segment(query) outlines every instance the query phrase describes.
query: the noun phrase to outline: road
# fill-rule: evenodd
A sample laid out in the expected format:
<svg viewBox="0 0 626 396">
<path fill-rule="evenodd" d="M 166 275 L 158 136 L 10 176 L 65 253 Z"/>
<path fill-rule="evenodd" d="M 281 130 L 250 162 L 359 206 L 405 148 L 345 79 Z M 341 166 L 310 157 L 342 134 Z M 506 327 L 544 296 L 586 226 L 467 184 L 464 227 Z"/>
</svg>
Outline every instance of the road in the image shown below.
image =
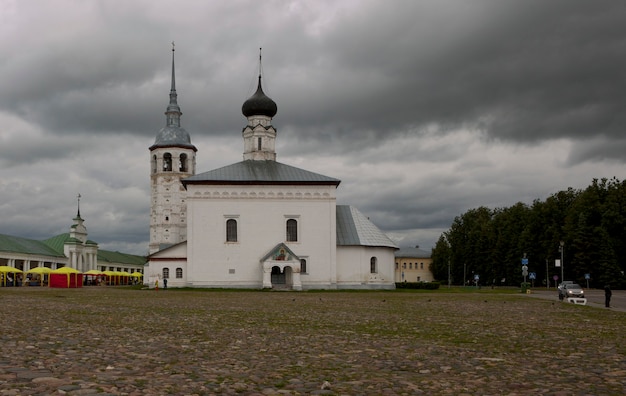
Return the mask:
<svg viewBox="0 0 626 396">
<path fill-rule="evenodd" d="M 605 299 L 604 290 L 590 289 L 585 289 L 585 295 L 587 299 L 587 305 L 594 307 L 606 309 L 604 305 Z M 611 306 L 611 310 L 626 312 L 626 290 L 612 290 Z M 552 287 L 550 290 L 534 288 L 531 292 L 530 296 L 558 301 L 558 291 Z"/>
</svg>

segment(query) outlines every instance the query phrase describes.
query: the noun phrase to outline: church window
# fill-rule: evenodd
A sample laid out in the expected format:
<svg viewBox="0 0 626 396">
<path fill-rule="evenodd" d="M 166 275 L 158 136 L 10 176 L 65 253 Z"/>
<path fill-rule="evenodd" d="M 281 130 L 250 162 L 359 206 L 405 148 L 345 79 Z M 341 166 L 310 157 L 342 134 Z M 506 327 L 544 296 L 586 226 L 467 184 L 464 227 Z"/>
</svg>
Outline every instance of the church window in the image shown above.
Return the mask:
<svg viewBox="0 0 626 396">
<path fill-rule="evenodd" d="M 166 171 L 172 171 L 172 155 L 169 153 L 165 153 L 164 155 L 163 170 Z"/>
<path fill-rule="evenodd" d="M 179 267 L 177 268 L 176 269 L 176 278 L 178 279 L 182 279 L 183 277 L 183 269 Z"/>
<path fill-rule="evenodd" d="M 153 155 L 152 160 L 152 164 L 151 162 L 152 173 L 156 173 L 157 171 L 157 159 L 156 155 Z"/>
<path fill-rule="evenodd" d="M 420 263 L 420 269 L 422 269 L 423 271 L 424 267 L 424 263 L 422 263 L 424 262 Z"/>
<path fill-rule="evenodd" d="M 403 269 L 406 269 L 406 263 L 403 263 Z"/>
<path fill-rule="evenodd" d="M 262 149 L 262 139 L 263 138 L 259 137 L 257 143 L 258 147 L 258 151 L 261 151 Z"/>
<path fill-rule="evenodd" d="M 165 267 L 164 269 L 163 267 L 162 273 L 163 279 L 168 279 L 169 277 L 169 268 Z"/>
<path fill-rule="evenodd" d="M 229 242 L 237 242 L 237 221 L 234 219 L 228 219 L 226 222 L 226 241 Z"/>
<path fill-rule="evenodd" d="M 307 273 L 307 263 L 306 259 L 301 259 L 300 261 L 301 271 L 299 272 L 303 273 Z"/>
<path fill-rule="evenodd" d="M 187 172 L 187 155 L 183 153 L 183 154 L 180 155 L 179 160 L 179 171 L 182 172 Z"/>
<path fill-rule="evenodd" d="M 409 263 L 409 269 L 412 269 L 413 268 L 412 263 Z"/>
<path fill-rule="evenodd" d="M 377 258 L 375 257 L 371 257 L 370 262 L 370 273 L 376 273 L 378 272 L 377 265 Z"/>
<path fill-rule="evenodd" d="M 286 241 L 291 242 L 296 242 L 298 241 L 298 237 L 297 222 L 295 219 L 288 219 L 286 223 Z"/>
</svg>

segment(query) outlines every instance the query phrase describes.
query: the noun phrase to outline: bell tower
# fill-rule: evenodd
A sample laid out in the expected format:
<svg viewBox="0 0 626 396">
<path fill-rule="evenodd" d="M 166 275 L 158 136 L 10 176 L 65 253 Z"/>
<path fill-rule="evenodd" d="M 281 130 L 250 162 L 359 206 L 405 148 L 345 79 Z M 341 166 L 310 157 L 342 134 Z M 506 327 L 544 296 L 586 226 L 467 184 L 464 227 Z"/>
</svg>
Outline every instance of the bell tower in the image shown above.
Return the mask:
<svg viewBox="0 0 626 396">
<path fill-rule="evenodd" d="M 186 191 L 180 180 L 195 174 L 197 148 L 191 142 L 189 133 L 179 125 L 182 113 L 178 104 L 175 81 L 174 43 L 172 43 L 172 68 L 170 98 L 166 113 L 166 126 L 159 131 L 156 137 L 155 142 L 150 148 L 151 209 L 150 218 L 150 238 L 149 253 L 151 254 L 164 248 L 186 240 L 187 221 L 186 216 Z"/>
<path fill-rule="evenodd" d="M 243 129 L 242 133 L 244 141 L 244 149 L 243 160 L 263 160 L 276 161 L 275 143 L 277 131 L 272 124 L 272 118 L 277 114 L 277 106 L 275 102 L 264 93 L 261 83 L 261 74 L 262 66 L 260 52 L 259 57 L 259 71 L 257 91 L 250 98 L 246 100 L 242 106 L 242 112 L 247 119 L 247 124 Z"/>
</svg>

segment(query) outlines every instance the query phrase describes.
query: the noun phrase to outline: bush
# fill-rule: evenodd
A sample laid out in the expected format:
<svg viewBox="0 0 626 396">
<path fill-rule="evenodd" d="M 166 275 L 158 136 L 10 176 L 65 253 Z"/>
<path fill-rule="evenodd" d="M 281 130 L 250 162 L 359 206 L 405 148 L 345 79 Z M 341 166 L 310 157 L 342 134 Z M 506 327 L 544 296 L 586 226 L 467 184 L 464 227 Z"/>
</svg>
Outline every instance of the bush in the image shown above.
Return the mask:
<svg viewBox="0 0 626 396">
<path fill-rule="evenodd" d="M 434 290 L 439 289 L 441 283 L 437 282 L 399 282 L 397 283 L 396 284 L 396 289 L 415 289 Z"/>
</svg>

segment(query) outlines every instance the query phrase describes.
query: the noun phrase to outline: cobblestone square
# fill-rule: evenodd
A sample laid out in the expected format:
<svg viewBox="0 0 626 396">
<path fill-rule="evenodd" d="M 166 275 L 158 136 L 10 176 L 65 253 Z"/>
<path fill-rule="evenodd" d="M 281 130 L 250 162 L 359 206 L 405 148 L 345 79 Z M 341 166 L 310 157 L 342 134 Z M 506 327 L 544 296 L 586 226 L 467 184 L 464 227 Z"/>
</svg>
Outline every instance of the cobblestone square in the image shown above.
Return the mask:
<svg viewBox="0 0 626 396">
<path fill-rule="evenodd" d="M 518 293 L 376 292 L 290 292 L 179 290 L 146 291 L 123 288 L 91 287 L 69 290 L 25 287 L 0 289 L 1 322 L 0 395 L 83 395 L 100 394 L 123 395 L 310 395 L 619 395 L 626 389 L 626 349 L 624 335 L 626 313 L 535 298 Z"/>
</svg>

